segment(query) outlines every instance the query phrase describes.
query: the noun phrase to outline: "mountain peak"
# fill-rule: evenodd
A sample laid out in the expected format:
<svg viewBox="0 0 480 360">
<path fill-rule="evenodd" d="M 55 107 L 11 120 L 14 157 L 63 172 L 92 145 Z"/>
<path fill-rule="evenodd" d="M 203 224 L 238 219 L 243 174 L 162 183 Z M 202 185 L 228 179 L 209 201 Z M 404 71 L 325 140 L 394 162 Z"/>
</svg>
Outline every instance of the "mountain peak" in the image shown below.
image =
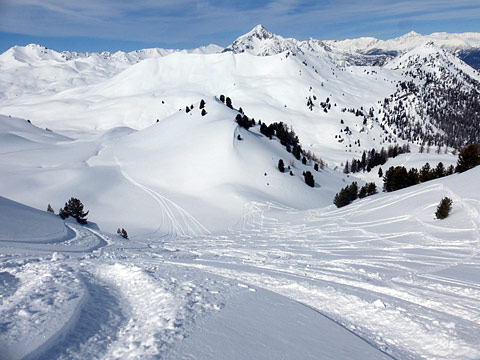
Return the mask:
<svg viewBox="0 0 480 360">
<path fill-rule="evenodd" d="M 267 30 L 263 25 L 260 24 L 256 26 L 249 32 L 239 37 L 231 44 L 225 48 L 224 52 L 228 52 L 230 51 L 237 54 L 246 52 L 258 56 L 269 56 L 278 54 L 285 51 L 291 51 L 295 53 L 302 52 L 299 48 L 293 41 L 286 39 Z"/>
<path fill-rule="evenodd" d="M 258 38 L 259 39 L 270 39 L 276 36 L 271 32 L 266 29 L 263 25 L 259 24 L 258 25 L 254 27 L 251 31 L 244 35 L 242 36 L 254 36 Z"/>
</svg>

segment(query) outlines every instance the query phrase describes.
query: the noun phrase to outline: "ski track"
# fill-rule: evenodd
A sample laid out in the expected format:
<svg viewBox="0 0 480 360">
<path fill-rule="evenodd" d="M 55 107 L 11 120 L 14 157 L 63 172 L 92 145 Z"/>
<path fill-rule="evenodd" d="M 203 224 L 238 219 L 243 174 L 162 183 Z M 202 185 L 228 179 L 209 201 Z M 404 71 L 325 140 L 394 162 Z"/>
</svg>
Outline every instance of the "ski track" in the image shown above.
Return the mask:
<svg viewBox="0 0 480 360">
<path fill-rule="evenodd" d="M 395 358 L 477 359 L 480 355 L 480 347 L 477 339 L 480 332 L 480 311 L 478 304 L 480 289 L 478 283 L 435 275 L 438 273 L 463 264 L 478 266 L 480 235 L 479 229 L 480 215 L 475 206 L 479 202 L 474 199 L 463 199 L 450 189 L 440 184 L 434 184 L 419 190 L 415 189 L 402 195 L 369 201 L 369 211 L 374 212 L 416 196 L 434 191 L 444 193 L 453 199 L 456 209 L 461 208 L 472 226 L 461 229 L 448 228 L 439 223 L 428 223 L 414 215 L 404 215 L 369 221 L 353 221 L 351 216 L 356 210 L 352 207 L 326 212 L 324 208 L 318 211 L 306 211 L 303 221 L 290 221 L 289 213 L 296 211 L 271 203 L 250 203 L 246 205 L 242 228 L 226 237 L 213 238 L 201 244 L 195 242 L 182 244 L 181 249 L 198 255 L 187 262 L 183 259 L 172 259 L 171 263 L 193 267 L 278 293 L 308 306 L 332 319 Z M 410 227 L 402 224 L 417 224 L 415 232 L 388 232 L 388 224 L 399 223 L 394 228 Z M 425 228 L 437 229 L 427 234 Z M 461 238 L 449 236 L 461 233 Z M 365 206 L 363 201 L 354 208 Z"/>
<path fill-rule="evenodd" d="M 125 179 L 148 194 L 158 203 L 161 211 L 162 217 L 159 223 L 161 224 L 154 233 L 164 232 L 162 224 L 167 224 L 167 231 L 164 237 L 170 239 L 177 236 L 184 237 L 199 237 L 211 233 L 205 227 L 190 214 L 182 208 L 157 192 L 139 183 L 130 176 L 123 168 L 116 154 L 115 144 L 113 146 L 114 160 Z"/>
<path fill-rule="evenodd" d="M 66 224 L 71 235 L 62 240 L 35 242 L 2 242 L 5 253 L 0 255 L 0 339 L 4 359 L 32 358 L 39 359 L 167 359 L 171 349 L 201 323 L 202 318 L 223 308 L 229 293 L 242 284 L 268 290 L 297 302 L 319 313 L 394 359 L 478 359 L 480 355 L 478 336 L 480 332 L 480 284 L 468 278 L 451 278 L 449 270 L 462 265 L 478 272 L 480 248 L 480 217 L 478 200 L 461 197 L 448 187 L 437 184 L 406 192 L 404 197 L 393 195 L 388 199 L 367 199 L 348 208 L 300 211 L 272 202 L 246 204 L 241 228 L 220 236 L 206 235 L 204 229 L 187 213 L 152 190 L 137 183 L 121 170 L 126 179 L 152 196 L 162 210 L 162 217 L 169 227 L 168 235 L 139 241 L 129 241 L 75 224 Z M 372 214 L 387 207 L 432 191 L 446 194 L 454 200 L 455 210 L 466 214 L 459 229 L 423 218 L 417 214 L 358 218 L 355 213 L 366 205 Z"/>
</svg>

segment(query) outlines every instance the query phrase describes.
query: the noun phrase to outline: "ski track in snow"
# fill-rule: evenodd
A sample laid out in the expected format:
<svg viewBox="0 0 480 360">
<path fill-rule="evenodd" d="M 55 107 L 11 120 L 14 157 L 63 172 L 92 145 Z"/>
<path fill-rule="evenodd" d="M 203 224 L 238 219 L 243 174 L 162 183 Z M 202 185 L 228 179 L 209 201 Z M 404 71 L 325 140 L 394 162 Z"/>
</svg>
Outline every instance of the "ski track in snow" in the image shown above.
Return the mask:
<svg viewBox="0 0 480 360">
<path fill-rule="evenodd" d="M 130 179 L 132 183 L 158 200 L 171 229 L 169 237 L 161 236 L 129 241 L 72 223 L 66 224 L 71 234 L 62 240 L 49 241 L 3 241 L 0 260 L 0 341 L 6 358 L 67 359 L 101 358 L 110 359 L 148 359 L 169 358 L 170 351 L 202 323 L 202 319 L 222 309 L 233 290 L 246 287 L 247 291 L 262 288 L 297 302 L 330 319 L 334 325 L 343 327 L 393 359 L 475 359 L 480 357 L 478 338 L 480 331 L 480 284 L 469 277 L 457 277 L 454 269 L 464 266 L 472 272 L 479 270 L 480 219 L 478 199 L 462 197 L 445 184 L 431 184 L 388 196 L 366 199 L 341 209 L 328 208 L 300 211 L 272 202 L 253 202 L 246 205 L 242 227 L 220 236 L 205 235 L 200 228 L 187 227 L 186 223 L 197 224 L 187 214 L 178 220 L 173 203 L 161 202 L 162 196 Z M 392 206 L 401 206 L 419 197 L 446 194 L 454 200 L 454 211 L 462 214 L 462 223 L 434 222 L 420 213 L 389 212 Z M 432 205 L 424 204 L 430 214 Z M 192 231 L 202 235 L 194 237 Z"/>
<path fill-rule="evenodd" d="M 445 193 L 453 199 L 456 207 L 463 209 L 472 227 L 460 230 L 445 227 L 438 223 L 428 223 L 412 214 L 361 222 L 351 220 L 355 209 L 366 204 L 354 204 L 347 208 L 327 212 L 323 210 L 305 212 L 304 221 L 290 222 L 288 214 L 295 211 L 272 203 L 251 203 L 246 206 L 242 230 L 225 238 L 210 239 L 204 244 L 189 243 L 179 247 L 203 255 L 196 258 L 194 263 L 177 260 L 173 262 L 237 280 L 278 293 L 315 309 L 396 358 L 474 359 L 480 357 L 480 350 L 477 339 L 480 332 L 479 285 L 475 282 L 457 280 L 435 274 L 463 264 L 478 265 L 480 234 L 479 230 L 480 218 L 479 212 L 473 205 L 479 200 L 462 198 L 441 183 L 388 198 L 388 205 L 380 200 L 370 201 L 369 211 L 373 212 L 416 196 L 435 191 Z M 410 222 L 421 224 L 418 229 L 435 227 L 442 238 L 419 230 L 395 233 L 388 230 L 388 224 L 400 223 L 396 228 L 407 227 Z M 461 239 L 448 237 L 449 233 L 457 235 L 460 231 Z M 349 252 L 362 254 L 359 258 L 348 256 Z M 414 252 L 423 248 L 416 256 Z M 362 250 L 372 252 L 366 255 Z"/>
<path fill-rule="evenodd" d="M 152 189 L 149 188 L 139 183 L 130 176 L 124 169 L 116 154 L 115 145 L 113 151 L 115 161 L 125 179 L 135 186 L 141 189 L 152 197 L 158 204 L 160 208 L 162 217 L 159 222 L 161 224 L 167 224 L 167 232 L 165 235 L 166 238 L 172 238 L 177 236 L 186 237 L 199 237 L 206 234 L 211 234 L 208 230 L 190 214 L 185 210 L 173 202 Z M 163 231 L 163 226 L 161 225 L 157 228 L 156 233 Z"/>
</svg>

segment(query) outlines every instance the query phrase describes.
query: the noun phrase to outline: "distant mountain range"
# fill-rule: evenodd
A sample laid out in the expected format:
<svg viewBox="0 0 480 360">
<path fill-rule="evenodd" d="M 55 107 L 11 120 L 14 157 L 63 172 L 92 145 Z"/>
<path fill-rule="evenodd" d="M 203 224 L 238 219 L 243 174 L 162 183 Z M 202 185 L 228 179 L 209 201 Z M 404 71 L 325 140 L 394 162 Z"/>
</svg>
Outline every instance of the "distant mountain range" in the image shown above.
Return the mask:
<svg viewBox="0 0 480 360">
<path fill-rule="evenodd" d="M 288 50 L 294 53 L 305 52 L 327 56 L 341 65 L 381 65 L 390 59 L 426 43 L 431 43 L 456 55 L 474 68 L 480 68 L 480 33 L 469 33 L 451 34 L 442 32 L 429 35 L 422 35 L 412 31 L 400 37 L 388 40 L 381 40 L 371 37 L 362 37 L 357 39 L 335 40 L 319 40 L 311 38 L 302 42 L 292 38 L 286 38 L 272 33 L 260 24 L 256 27 L 246 34 L 241 36 L 223 50 L 238 53 L 246 52 L 260 56 L 268 56 L 277 54 Z"/>
</svg>

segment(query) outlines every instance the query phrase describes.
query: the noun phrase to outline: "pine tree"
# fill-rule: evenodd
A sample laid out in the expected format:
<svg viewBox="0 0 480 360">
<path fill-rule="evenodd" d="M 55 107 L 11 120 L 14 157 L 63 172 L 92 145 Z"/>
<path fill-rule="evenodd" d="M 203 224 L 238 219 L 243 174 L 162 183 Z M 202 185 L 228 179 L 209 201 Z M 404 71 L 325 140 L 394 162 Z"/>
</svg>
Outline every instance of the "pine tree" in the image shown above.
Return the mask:
<svg viewBox="0 0 480 360">
<path fill-rule="evenodd" d="M 232 109 L 233 109 L 232 100 L 228 97 L 226 97 L 226 106 Z"/>
<path fill-rule="evenodd" d="M 278 168 L 281 173 L 282 173 L 286 170 L 285 169 L 284 163 L 282 159 L 279 159 L 278 164 Z"/>
<path fill-rule="evenodd" d="M 54 211 L 50 204 L 48 204 L 47 208 L 47 212 L 54 213 Z"/>
<path fill-rule="evenodd" d="M 307 172 L 303 172 L 303 175 L 305 179 L 305 183 L 311 187 L 314 187 L 314 178 L 311 172 L 309 171 L 305 171 Z"/>
<path fill-rule="evenodd" d="M 377 188 L 375 182 L 371 182 L 367 184 L 367 195 L 371 196 L 377 193 Z"/>
<path fill-rule="evenodd" d="M 199 106 L 199 109 L 204 109 L 204 108 L 206 104 L 204 100 L 202 99 Z"/>
<path fill-rule="evenodd" d="M 470 169 L 476 166 L 480 165 L 480 153 L 479 146 L 475 144 L 471 144 L 464 148 L 460 151 L 458 159 L 456 168 L 456 172 L 460 173 Z"/>
<path fill-rule="evenodd" d="M 201 115 L 204 116 L 207 114 L 207 111 L 203 108 L 201 112 Z"/>
<path fill-rule="evenodd" d="M 220 95 L 220 101 L 223 103 L 225 103 L 225 97 L 222 93 L 222 95 Z"/>
<path fill-rule="evenodd" d="M 358 197 L 361 199 L 366 197 L 367 195 L 367 185 L 363 185 L 365 186 L 362 186 L 358 194 Z"/>
<path fill-rule="evenodd" d="M 87 220 L 86 216 L 88 215 L 89 211 L 83 213 L 84 206 L 79 199 L 72 197 L 65 205 L 63 209 L 60 209 L 59 214 L 62 219 L 64 219 L 70 216 L 76 219 L 78 223 L 82 224 L 86 224 Z"/>
<path fill-rule="evenodd" d="M 435 214 L 437 219 L 445 219 L 449 214 L 450 213 L 453 201 L 450 198 L 446 197 L 441 200 L 441 201 L 438 206 Z"/>
<path fill-rule="evenodd" d="M 314 166 L 314 170 L 318 172 L 319 171 L 319 167 L 318 163 L 315 163 Z"/>
<path fill-rule="evenodd" d="M 378 175 L 381 179 L 383 175 L 383 171 L 382 168 L 379 168 Z"/>
</svg>

